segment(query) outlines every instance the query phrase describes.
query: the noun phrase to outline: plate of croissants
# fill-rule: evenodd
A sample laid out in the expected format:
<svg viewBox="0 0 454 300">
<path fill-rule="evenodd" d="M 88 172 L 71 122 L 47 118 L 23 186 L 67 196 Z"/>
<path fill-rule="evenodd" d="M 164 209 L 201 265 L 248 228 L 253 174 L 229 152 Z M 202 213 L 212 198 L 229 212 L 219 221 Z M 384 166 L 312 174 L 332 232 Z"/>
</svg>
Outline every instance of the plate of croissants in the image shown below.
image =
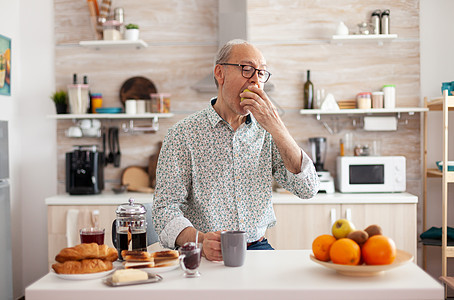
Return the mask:
<svg viewBox="0 0 454 300">
<path fill-rule="evenodd" d="M 95 243 L 86 243 L 62 249 L 54 259 L 58 262 L 52 265 L 52 272 L 59 278 L 71 280 L 84 280 L 100 278 L 104 277 L 112 273 L 115 269 L 112 263 L 118 259 L 118 253 L 115 248 L 111 248 L 106 245 L 99 245 Z"/>
</svg>

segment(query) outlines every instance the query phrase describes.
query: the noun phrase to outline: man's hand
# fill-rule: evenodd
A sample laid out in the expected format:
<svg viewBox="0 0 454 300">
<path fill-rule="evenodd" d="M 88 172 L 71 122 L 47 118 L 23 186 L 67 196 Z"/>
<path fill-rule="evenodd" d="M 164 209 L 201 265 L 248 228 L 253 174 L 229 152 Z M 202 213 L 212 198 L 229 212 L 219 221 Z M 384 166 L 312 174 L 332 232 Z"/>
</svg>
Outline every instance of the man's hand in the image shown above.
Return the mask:
<svg viewBox="0 0 454 300">
<path fill-rule="evenodd" d="M 279 116 L 276 108 L 270 100 L 265 92 L 261 89 L 254 85 L 248 86 L 248 91 L 245 91 L 239 95 L 244 99 L 240 104 L 244 109 L 249 111 L 254 117 L 261 126 L 267 131 L 273 135 L 278 131 L 283 131 L 285 127 Z"/>
<path fill-rule="evenodd" d="M 202 252 L 203 256 L 212 261 L 222 261 L 221 242 L 221 234 L 220 236 L 221 231 L 216 232 L 210 232 L 206 233 L 198 232 L 199 237 L 197 242 L 202 243 Z M 181 247 L 184 243 L 189 242 L 195 242 L 195 236 L 197 232 L 194 227 L 187 227 L 179 234 L 176 240 L 176 244 Z"/>
<path fill-rule="evenodd" d="M 288 131 L 278 114 L 277 110 L 265 92 L 254 84 L 248 87 L 249 91 L 244 92 L 239 95 L 245 99 L 239 103 L 244 109 L 249 111 L 264 129 L 271 134 L 282 158 L 285 166 L 290 172 L 297 174 L 301 172 L 302 155 L 301 150 L 293 138 Z"/>
<path fill-rule="evenodd" d="M 203 241 L 202 252 L 203 256 L 212 261 L 221 261 L 223 260 L 222 256 L 221 247 L 221 240 L 220 231 L 216 232 L 209 232 L 204 234 L 203 237 Z"/>
</svg>

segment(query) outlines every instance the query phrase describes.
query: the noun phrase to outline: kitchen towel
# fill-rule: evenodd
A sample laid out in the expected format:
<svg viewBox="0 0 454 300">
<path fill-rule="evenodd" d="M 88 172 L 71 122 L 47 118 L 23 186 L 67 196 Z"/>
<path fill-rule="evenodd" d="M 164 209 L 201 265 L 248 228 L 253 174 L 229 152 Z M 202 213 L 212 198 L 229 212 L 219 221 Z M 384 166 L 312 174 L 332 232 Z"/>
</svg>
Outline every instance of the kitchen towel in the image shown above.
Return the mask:
<svg viewBox="0 0 454 300">
<path fill-rule="evenodd" d="M 420 233 L 420 238 L 423 239 L 440 239 L 441 241 L 442 235 L 442 231 L 441 227 L 432 227 L 421 234 Z M 447 227 L 447 238 L 451 240 L 454 240 L 454 228 L 450 227 Z"/>
<path fill-rule="evenodd" d="M 79 240 L 78 224 L 78 220 L 79 210 L 75 209 L 70 209 L 67 211 L 66 222 L 66 229 L 67 247 L 72 247 L 80 243 Z"/>
</svg>

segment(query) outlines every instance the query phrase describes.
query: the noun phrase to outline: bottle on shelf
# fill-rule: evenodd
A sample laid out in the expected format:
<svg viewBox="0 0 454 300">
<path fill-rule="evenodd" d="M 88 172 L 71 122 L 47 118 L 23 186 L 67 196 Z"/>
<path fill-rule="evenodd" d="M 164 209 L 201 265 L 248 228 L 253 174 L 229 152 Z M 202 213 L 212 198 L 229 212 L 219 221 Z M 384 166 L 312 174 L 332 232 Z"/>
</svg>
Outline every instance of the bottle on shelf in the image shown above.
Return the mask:
<svg viewBox="0 0 454 300">
<path fill-rule="evenodd" d="M 304 108 L 307 109 L 313 109 L 314 101 L 314 86 L 312 82 L 310 80 L 310 70 L 307 70 L 307 77 L 306 81 L 304 85 Z"/>
<path fill-rule="evenodd" d="M 383 11 L 381 15 L 381 29 L 380 33 L 383 34 L 390 34 L 390 11 L 391 10 L 387 9 Z"/>
<path fill-rule="evenodd" d="M 88 87 L 88 97 L 89 97 L 87 109 L 87 113 L 92 113 L 92 97 L 90 89 Z M 85 74 L 85 76 L 83 76 L 83 84 L 89 86 L 88 83 L 88 78 Z"/>
</svg>

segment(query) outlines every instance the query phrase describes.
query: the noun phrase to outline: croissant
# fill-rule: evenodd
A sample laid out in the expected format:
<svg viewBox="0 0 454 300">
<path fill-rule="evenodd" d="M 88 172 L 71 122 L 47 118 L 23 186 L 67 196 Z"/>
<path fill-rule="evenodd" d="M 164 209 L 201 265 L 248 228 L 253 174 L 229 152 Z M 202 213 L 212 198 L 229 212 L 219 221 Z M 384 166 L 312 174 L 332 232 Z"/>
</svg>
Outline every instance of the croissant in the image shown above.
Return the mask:
<svg viewBox="0 0 454 300">
<path fill-rule="evenodd" d="M 113 267 L 112 262 L 99 259 L 84 259 L 80 261 L 67 261 L 63 263 L 56 263 L 52 265 L 52 267 L 56 273 L 61 274 L 82 274 L 102 272 L 112 270 Z"/>
<path fill-rule="evenodd" d="M 68 261 L 78 261 L 84 259 L 90 259 L 95 258 L 102 259 L 110 261 L 114 261 L 118 258 L 118 254 L 116 248 L 110 248 L 106 245 L 99 245 L 95 243 L 84 243 L 75 246 L 62 249 L 58 255 L 55 258 L 56 261 L 62 263 Z"/>
</svg>

